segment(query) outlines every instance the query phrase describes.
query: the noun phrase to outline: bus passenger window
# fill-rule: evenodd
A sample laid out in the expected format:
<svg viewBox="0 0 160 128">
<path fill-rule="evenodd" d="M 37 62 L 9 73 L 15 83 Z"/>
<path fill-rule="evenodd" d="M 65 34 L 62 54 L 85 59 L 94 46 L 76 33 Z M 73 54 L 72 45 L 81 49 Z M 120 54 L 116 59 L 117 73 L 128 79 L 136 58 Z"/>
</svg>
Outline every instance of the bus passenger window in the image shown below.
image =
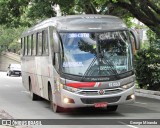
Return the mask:
<svg viewBox="0 0 160 128">
<path fill-rule="evenodd" d="M 25 50 L 25 43 L 24 38 L 21 38 L 21 55 L 24 56 Z"/>
<path fill-rule="evenodd" d="M 32 44 L 31 40 L 31 36 L 28 36 L 28 55 L 31 55 L 31 42 Z"/>
<path fill-rule="evenodd" d="M 32 35 L 33 40 L 32 45 L 32 55 L 35 56 L 36 54 L 36 34 Z"/>
<path fill-rule="evenodd" d="M 38 49 L 37 47 L 38 51 L 38 55 L 42 55 L 42 32 L 40 33 L 38 33 L 38 39 L 37 44 L 38 42 L 37 46 L 38 44 Z"/>
<path fill-rule="evenodd" d="M 45 55 L 49 55 L 49 51 L 48 42 L 48 32 L 46 30 L 42 32 L 42 38 L 43 42 L 42 40 L 43 45 L 42 43 L 43 47 L 43 52 L 42 50 L 43 53 L 41 54 Z"/>
<path fill-rule="evenodd" d="M 25 37 L 25 55 L 29 54 L 28 53 L 28 37 Z"/>
</svg>

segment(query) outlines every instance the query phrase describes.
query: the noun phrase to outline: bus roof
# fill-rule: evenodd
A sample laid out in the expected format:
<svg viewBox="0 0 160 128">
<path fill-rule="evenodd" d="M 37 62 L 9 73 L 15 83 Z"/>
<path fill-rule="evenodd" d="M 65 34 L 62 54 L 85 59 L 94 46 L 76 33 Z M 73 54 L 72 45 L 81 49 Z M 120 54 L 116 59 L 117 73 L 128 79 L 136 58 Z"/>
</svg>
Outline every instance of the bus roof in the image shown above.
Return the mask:
<svg viewBox="0 0 160 128">
<path fill-rule="evenodd" d="M 29 29 L 27 33 L 33 31 L 44 28 L 50 26 L 54 26 L 57 30 L 58 31 L 72 31 L 76 32 L 81 31 L 92 31 L 96 32 L 94 31 L 115 30 L 119 30 L 127 29 L 126 25 L 123 22 L 120 18 L 114 16 L 104 15 L 88 14 L 90 15 L 72 15 L 68 16 L 54 17 L 46 20 L 40 23 Z"/>
</svg>

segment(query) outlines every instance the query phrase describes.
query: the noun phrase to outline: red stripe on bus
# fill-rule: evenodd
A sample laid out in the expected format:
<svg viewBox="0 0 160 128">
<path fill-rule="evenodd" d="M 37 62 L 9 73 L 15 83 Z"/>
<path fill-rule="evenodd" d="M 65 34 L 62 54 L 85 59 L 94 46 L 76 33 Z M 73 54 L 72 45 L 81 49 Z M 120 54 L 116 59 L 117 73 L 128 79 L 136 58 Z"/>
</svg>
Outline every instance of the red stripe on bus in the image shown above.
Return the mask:
<svg viewBox="0 0 160 128">
<path fill-rule="evenodd" d="M 76 88 L 87 87 L 95 87 L 93 86 L 97 83 L 95 82 L 82 82 L 78 83 L 68 83 L 65 85 Z"/>
<path fill-rule="evenodd" d="M 100 82 L 98 86 L 99 87 L 103 84 Z"/>
</svg>

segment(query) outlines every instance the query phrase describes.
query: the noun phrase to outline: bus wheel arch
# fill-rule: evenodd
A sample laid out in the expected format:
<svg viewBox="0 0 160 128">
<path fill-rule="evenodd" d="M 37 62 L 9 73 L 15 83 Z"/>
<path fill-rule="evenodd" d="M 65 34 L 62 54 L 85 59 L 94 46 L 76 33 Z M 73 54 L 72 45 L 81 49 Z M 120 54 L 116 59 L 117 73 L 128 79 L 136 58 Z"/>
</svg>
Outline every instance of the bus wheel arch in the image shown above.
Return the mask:
<svg viewBox="0 0 160 128">
<path fill-rule="evenodd" d="M 56 113 L 63 111 L 62 110 L 62 108 L 55 103 L 53 99 L 53 95 L 52 88 L 50 82 L 48 82 L 48 99 L 50 103 L 50 108 Z"/>
<path fill-rule="evenodd" d="M 30 96 L 33 102 L 34 101 L 39 100 L 39 96 L 34 93 L 33 90 L 32 82 L 30 76 L 28 80 L 29 80 L 29 88 Z"/>
</svg>

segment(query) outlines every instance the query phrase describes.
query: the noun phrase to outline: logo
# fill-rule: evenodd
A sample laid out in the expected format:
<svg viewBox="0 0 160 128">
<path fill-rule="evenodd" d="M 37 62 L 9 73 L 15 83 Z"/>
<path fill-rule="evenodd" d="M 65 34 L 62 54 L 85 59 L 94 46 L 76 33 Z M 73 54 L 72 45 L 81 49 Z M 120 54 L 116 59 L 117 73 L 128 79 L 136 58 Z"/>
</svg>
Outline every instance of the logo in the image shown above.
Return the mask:
<svg viewBox="0 0 160 128">
<path fill-rule="evenodd" d="M 11 126 L 12 124 L 11 120 L 2 120 L 2 125 L 5 126 Z"/>
<path fill-rule="evenodd" d="M 101 95 L 103 95 L 105 92 L 105 90 L 99 90 L 99 92 L 97 92 Z"/>
</svg>

